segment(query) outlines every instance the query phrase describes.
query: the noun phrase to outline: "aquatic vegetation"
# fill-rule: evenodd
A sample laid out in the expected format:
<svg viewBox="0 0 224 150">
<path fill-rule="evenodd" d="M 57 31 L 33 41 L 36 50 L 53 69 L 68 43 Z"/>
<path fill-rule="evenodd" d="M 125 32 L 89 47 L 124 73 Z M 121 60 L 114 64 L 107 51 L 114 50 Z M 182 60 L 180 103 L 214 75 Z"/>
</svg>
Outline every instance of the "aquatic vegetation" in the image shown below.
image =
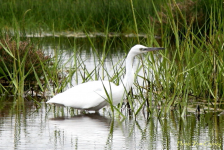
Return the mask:
<svg viewBox="0 0 224 150">
<path fill-rule="evenodd" d="M 36 32 L 53 31 L 51 30 L 59 31 L 63 31 L 67 30 L 74 31 L 89 31 L 87 32 L 99 31 L 104 32 L 108 28 L 110 32 L 119 32 L 132 33 L 136 31 L 135 26 L 135 21 L 133 18 L 133 10 L 134 10 L 138 26 L 138 30 L 144 31 L 145 26 L 145 22 L 148 22 L 148 16 L 153 13 L 153 8 L 151 2 L 146 0 L 133 0 L 132 4 L 129 0 L 119 1 L 121 0 L 84 0 L 63 0 L 65 1 L 57 0 L 50 0 L 46 1 L 42 0 L 35 1 L 25 0 L 21 1 L 17 0 L 12 1 L 2 0 L 0 8 L 0 25 L 1 29 L 8 30 L 13 27 L 13 23 L 17 21 L 21 31 L 32 32 Z M 157 0 L 155 3 L 160 4 L 165 0 Z M 131 5 L 133 5 L 135 9 L 131 9 Z"/>
<path fill-rule="evenodd" d="M 223 14 L 223 3 L 220 1 L 185 1 L 178 3 L 174 0 L 168 2 L 168 4 L 163 6 L 163 10 L 159 11 L 155 9 L 155 13 L 157 14 L 157 18 L 151 19 L 151 23 L 153 27 L 152 33 L 156 33 L 159 29 L 162 37 L 161 41 L 162 47 L 166 47 L 165 53 L 161 53 L 162 57 L 156 61 L 151 55 L 151 61 L 149 61 L 150 66 L 147 72 L 150 72 L 151 65 L 154 81 L 150 78 L 146 78 L 147 83 L 149 83 L 149 87 L 153 89 L 148 93 L 153 93 L 157 100 L 162 110 L 170 109 L 172 105 L 175 109 L 180 108 L 183 117 L 186 113 L 187 107 L 203 100 L 209 105 L 208 109 L 213 108 L 216 110 L 219 108 L 223 109 L 223 105 L 222 105 L 224 93 L 223 92 L 224 87 L 223 68 L 223 25 L 224 23 L 222 18 Z M 152 40 L 151 43 L 157 44 L 158 42 Z"/>
<path fill-rule="evenodd" d="M 155 16 L 150 16 L 150 20 L 156 25 L 157 33 L 158 31 L 161 35 L 165 32 L 169 32 L 170 35 L 174 35 L 173 32 L 174 28 L 172 27 L 175 23 L 178 29 L 178 33 L 182 39 L 184 36 L 188 31 L 190 28 L 192 33 L 193 32 L 198 35 L 203 34 L 205 33 L 203 32 L 209 33 L 209 32 L 212 28 L 210 25 L 210 20 L 212 20 L 216 23 L 220 21 L 220 16 L 218 15 L 223 15 L 223 5 L 222 1 L 203 1 L 199 0 L 191 1 L 193 0 L 185 1 L 181 1 L 179 2 L 175 0 L 169 0 L 165 5 L 161 5 L 161 10 L 157 10 L 155 7 L 155 13 L 157 14 L 157 18 L 153 17 Z"/>
<path fill-rule="evenodd" d="M 22 90 L 26 90 L 24 88 L 25 85 L 32 86 L 34 87 L 36 83 L 36 78 L 41 76 L 43 72 L 41 67 L 40 62 L 44 63 L 46 65 L 49 63 L 50 57 L 45 55 L 42 50 L 38 49 L 27 40 L 23 41 L 19 41 L 14 39 L 7 36 L 7 37 L 1 39 L 0 42 L 0 77 L 1 85 L 4 85 L 4 87 L 10 87 L 11 84 L 14 88 L 18 90 L 23 93 Z M 12 90 L 7 90 L 8 92 Z"/>
<path fill-rule="evenodd" d="M 70 0 L 64 1 L 30 1 L 26 4 L 26 0 L 23 1 L 3 2 L 4 8 L 0 9 L 0 14 L 5 17 L 1 19 L 2 32 L 10 33 L 12 27 L 17 34 L 17 39 L 29 32 L 34 33 L 36 32 L 41 33 L 47 31 L 54 33 L 60 31 L 70 30 L 73 31 L 81 31 L 86 35 L 86 39 L 85 43 L 78 44 L 77 39 L 67 36 L 63 42 L 60 36 L 58 42 L 54 41 L 53 53 L 51 69 L 46 65 L 44 60 L 38 62 L 33 59 L 32 66 L 28 68 L 25 64 L 25 60 L 29 60 L 27 50 L 21 59 L 15 57 L 19 51 L 15 54 L 8 50 L 8 46 L 4 46 L 4 55 L 8 55 L 10 59 L 13 73 L 11 74 L 6 64 L 1 64 L 5 69 L 1 75 L 2 79 L 7 79 L 17 90 L 24 91 L 23 87 L 25 80 L 33 76 L 32 80 L 36 80 L 41 92 L 49 90 L 53 94 L 59 93 L 70 87 L 75 86 L 74 79 L 76 84 L 87 82 L 93 80 L 102 80 L 106 79 L 117 84 L 121 83 L 122 75 L 125 71 L 122 60 L 125 58 L 120 58 L 118 62 L 113 62 L 112 75 L 105 64 L 106 59 L 113 61 L 111 51 L 121 52 L 127 54 L 130 47 L 138 43 L 153 47 L 165 47 L 165 51 L 157 54 L 149 54 L 146 60 L 140 58 L 141 62 L 137 71 L 143 69 L 144 75 L 135 76 L 135 80 L 133 88 L 120 106 L 111 108 L 116 110 L 121 115 L 124 108 L 136 116 L 142 111 L 152 114 L 163 115 L 170 109 L 176 109 L 184 117 L 188 108 L 191 107 L 195 109 L 197 105 L 203 105 L 200 109 L 216 111 L 223 109 L 224 87 L 223 69 L 224 71 L 223 60 L 224 56 L 223 49 L 224 38 L 223 3 L 220 1 L 177 1 L 173 0 L 167 1 L 155 1 L 149 2 L 145 0 L 117 1 L 118 0 L 106 1 L 83 1 L 79 0 L 75 1 Z M 80 57 L 80 50 L 84 49 L 90 49 L 93 56 L 94 67 L 92 70 L 88 70 L 85 64 L 86 58 Z M 66 62 L 62 62 L 63 52 L 58 51 L 66 40 L 69 44 L 69 48 L 72 54 Z M 118 36 L 112 32 L 120 32 L 133 33 L 134 36 L 129 40 L 124 40 L 124 36 Z M 100 40 L 91 36 L 91 31 L 100 31 L 104 33 Z M 145 37 L 138 37 L 138 33 L 144 32 Z M 24 44 L 25 50 L 33 46 Z M 9 6 L 10 12 L 5 11 L 6 6 Z M 17 48 L 21 40 L 16 40 L 16 44 Z M 159 35 L 159 39 L 155 38 L 154 35 Z M 4 90 L 5 86 L 1 86 L 1 90 Z M 86 43 L 91 46 L 86 48 Z M 18 74 L 22 77 L 18 80 Z M 70 64 L 70 60 L 75 63 Z M 18 64 L 23 64 L 18 68 Z M 138 79 L 141 79 L 141 84 Z"/>
</svg>

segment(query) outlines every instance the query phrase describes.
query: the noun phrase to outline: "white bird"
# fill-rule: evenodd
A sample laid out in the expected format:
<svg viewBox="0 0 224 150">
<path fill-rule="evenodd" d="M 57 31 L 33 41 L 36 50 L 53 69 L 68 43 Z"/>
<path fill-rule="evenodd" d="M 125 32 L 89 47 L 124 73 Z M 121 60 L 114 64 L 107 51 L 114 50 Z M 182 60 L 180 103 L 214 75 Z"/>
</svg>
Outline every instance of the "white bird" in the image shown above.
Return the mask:
<svg viewBox="0 0 224 150">
<path fill-rule="evenodd" d="M 72 107 L 76 109 L 88 110 L 92 110 L 97 111 L 105 106 L 109 104 L 108 101 L 108 97 L 112 100 L 113 104 L 113 105 L 117 105 L 124 97 L 126 93 L 128 93 L 131 88 L 134 81 L 133 61 L 135 56 L 144 53 L 151 51 L 160 50 L 164 49 L 165 48 L 155 47 L 146 47 L 142 45 L 136 45 L 131 48 L 131 49 L 128 54 L 126 60 L 126 74 L 123 80 L 119 86 L 117 86 L 113 83 L 108 81 L 92 81 L 80 84 L 69 89 L 57 95 L 50 99 L 47 103 L 65 106 Z"/>
</svg>

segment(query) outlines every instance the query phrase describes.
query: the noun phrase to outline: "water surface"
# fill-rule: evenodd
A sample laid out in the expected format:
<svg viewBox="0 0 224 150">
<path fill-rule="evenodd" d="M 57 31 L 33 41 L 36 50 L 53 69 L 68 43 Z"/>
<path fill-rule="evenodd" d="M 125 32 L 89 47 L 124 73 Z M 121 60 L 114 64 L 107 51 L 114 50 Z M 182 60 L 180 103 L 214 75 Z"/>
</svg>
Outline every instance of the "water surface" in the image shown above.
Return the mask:
<svg viewBox="0 0 224 150">
<path fill-rule="evenodd" d="M 135 118 L 133 117 L 128 117 L 124 119 L 120 117 L 111 118 L 109 108 L 103 109 L 97 114 L 92 113 L 84 114 L 66 108 L 52 107 L 42 104 L 41 108 L 38 108 L 30 102 L 26 102 L 23 112 L 18 112 L 9 108 L 14 103 L 9 103 L 5 109 L 1 110 L 0 121 L 0 149 L 84 149 L 117 149 L 127 149 L 131 150 L 140 149 L 144 150 L 149 149 L 223 149 L 224 116 L 211 113 L 196 115 L 190 112 L 186 118 L 181 118 L 176 111 L 170 111 L 165 118 L 156 117 L 156 114 L 152 115 L 141 114 Z"/>
</svg>

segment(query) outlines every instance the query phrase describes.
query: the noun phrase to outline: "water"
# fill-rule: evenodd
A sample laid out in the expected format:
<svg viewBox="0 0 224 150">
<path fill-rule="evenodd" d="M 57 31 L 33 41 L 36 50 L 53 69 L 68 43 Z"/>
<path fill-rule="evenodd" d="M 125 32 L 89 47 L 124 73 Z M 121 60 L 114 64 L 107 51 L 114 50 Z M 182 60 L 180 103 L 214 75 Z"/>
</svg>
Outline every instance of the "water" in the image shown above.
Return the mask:
<svg viewBox="0 0 224 150">
<path fill-rule="evenodd" d="M 114 120 L 110 115 L 110 111 L 106 110 L 102 110 L 97 114 L 92 113 L 83 115 L 79 112 L 74 112 L 67 108 L 49 107 L 43 103 L 41 108 L 36 108 L 32 102 L 26 102 L 24 111 L 20 112 L 10 109 L 10 106 L 14 103 L 8 103 L 8 105 L 0 114 L 0 149 L 28 149 L 67 149 L 94 149 L 98 150 L 103 149 L 120 149 L 137 150 L 156 149 L 223 149 L 224 116 L 213 113 L 202 114 L 198 116 L 190 112 L 186 118 L 179 117 L 177 111 L 171 111 L 167 113 L 167 117 L 162 118 L 155 115 L 149 116 L 141 114 L 135 118 L 129 117 L 125 119 L 115 117 Z"/>
<path fill-rule="evenodd" d="M 0 149 L 14 149 L 18 150 L 43 149 L 49 150 L 54 149 L 72 149 L 87 150 L 94 149 L 99 150 L 104 149 L 123 150 L 172 149 L 172 150 L 179 149 L 223 149 L 224 115 L 212 112 L 198 115 L 189 112 L 185 118 L 180 117 L 178 110 L 172 110 L 161 116 L 155 112 L 154 114 L 148 114 L 145 109 L 142 109 L 139 114 L 135 116 L 126 112 L 126 108 L 122 111 L 127 118 L 123 118 L 117 114 L 113 117 L 109 107 L 100 110 L 99 114 L 90 113 L 84 114 L 81 112 L 67 108 L 55 107 L 47 105 L 43 102 L 41 103 L 30 101 L 26 99 L 24 104 L 19 104 L 22 99 L 12 100 L 15 97 L 1 97 L 0 104 Z M 53 55 L 54 49 L 58 49 L 62 52 L 63 64 L 73 55 L 73 38 L 57 39 L 48 39 L 38 38 L 33 40 L 39 40 L 41 45 L 49 55 Z M 77 46 L 83 51 L 80 54 L 81 59 L 85 60 L 87 69 L 91 70 L 95 67 L 92 62 L 94 57 L 92 53 L 91 44 L 89 44 L 87 39 L 75 39 Z M 125 53 L 122 49 L 121 45 L 114 45 L 111 53 L 113 59 L 107 57 L 105 64 L 109 72 L 114 62 L 119 61 L 124 57 Z M 99 44 L 95 45 L 97 49 L 101 49 L 103 44 L 102 39 L 94 38 L 94 42 Z M 70 62 L 64 66 L 68 67 L 75 62 Z M 133 38 L 128 43 L 133 45 Z M 77 84 L 72 79 L 72 85 Z M 39 99 L 36 101 L 41 101 L 46 99 Z M 82 78 L 78 77 L 80 83 Z M 59 47 L 57 43 L 61 43 Z M 120 66 L 123 66 L 122 61 Z"/>
</svg>

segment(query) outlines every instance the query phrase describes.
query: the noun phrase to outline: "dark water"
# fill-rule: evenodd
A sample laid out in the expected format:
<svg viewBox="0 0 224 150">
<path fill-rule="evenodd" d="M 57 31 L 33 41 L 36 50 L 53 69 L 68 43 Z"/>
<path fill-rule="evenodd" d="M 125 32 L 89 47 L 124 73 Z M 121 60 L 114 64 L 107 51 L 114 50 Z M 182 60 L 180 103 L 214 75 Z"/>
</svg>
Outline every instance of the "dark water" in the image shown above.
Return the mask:
<svg viewBox="0 0 224 150">
<path fill-rule="evenodd" d="M 224 116 L 213 113 L 209 113 L 198 115 L 191 113 L 188 114 L 186 118 L 181 118 L 175 110 L 167 113 L 166 117 L 157 117 L 156 113 L 155 115 L 140 114 L 136 117 L 128 117 L 124 119 L 121 117 L 111 117 L 110 114 L 109 108 L 102 110 L 97 114 L 92 113 L 86 114 L 71 110 L 67 108 L 51 107 L 44 104 L 39 108 L 31 102 L 26 102 L 22 112 L 15 109 L 11 109 L 13 103 L 8 103 L 0 112 L 0 149 L 42 149 L 97 149 L 112 149 L 116 150 L 123 149 L 127 149 L 131 150 L 140 149 L 144 150 L 149 149 L 223 149 Z"/>
<path fill-rule="evenodd" d="M 47 105 L 43 102 L 42 103 L 30 101 L 25 99 L 23 104 L 23 98 L 11 100 L 7 97 L 1 97 L 0 102 L 0 149 L 4 150 L 19 149 L 24 149 L 28 150 L 33 149 L 48 150 L 55 149 L 66 149 L 99 150 L 104 149 L 123 150 L 134 150 L 169 149 L 173 150 L 178 149 L 216 149 L 218 150 L 223 149 L 224 139 L 224 115 L 212 112 L 208 113 L 203 113 L 199 115 L 192 113 L 187 113 L 186 117 L 182 118 L 177 110 L 168 111 L 167 114 L 160 115 L 159 110 L 154 112 L 154 114 L 148 114 L 144 108 L 137 116 L 124 112 L 125 118 L 117 114 L 113 118 L 109 107 L 101 110 L 98 114 L 91 113 L 83 114 L 80 111 L 72 110 L 68 108 L 55 107 Z M 32 41 L 38 43 L 39 47 L 46 50 L 49 55 L 54 55 L 55 49 L 59 49 L 61 53 L 62 62 L 66 62 L 73 54 L 74 42 L 79 50 L 83 50 L 80 56 L 85 61 L 87 69 L 91 70 L 94 69 L 93 57 L 92 53 L 93 49 L 87 39 L 61 38 L 33 38 Z M 136 39 L 130 39 L 125 43 L 128 45 L 122 45 L 119 38 L 111 45 L 106 45 L 112 47 L 109 55 L 113 57 L 105 59 L 105 64 L 109 71 L 114 62 L 121 60 L 124 56 L 129 45 L 134 45 Z M 104 42 L 101 37 L 92 39 L 96 49 L 102 49 Z M 45 99 L 37 101 L 47 101 Z M 69 62 L 67 67 L 70 67 Z"/>
</svg>

